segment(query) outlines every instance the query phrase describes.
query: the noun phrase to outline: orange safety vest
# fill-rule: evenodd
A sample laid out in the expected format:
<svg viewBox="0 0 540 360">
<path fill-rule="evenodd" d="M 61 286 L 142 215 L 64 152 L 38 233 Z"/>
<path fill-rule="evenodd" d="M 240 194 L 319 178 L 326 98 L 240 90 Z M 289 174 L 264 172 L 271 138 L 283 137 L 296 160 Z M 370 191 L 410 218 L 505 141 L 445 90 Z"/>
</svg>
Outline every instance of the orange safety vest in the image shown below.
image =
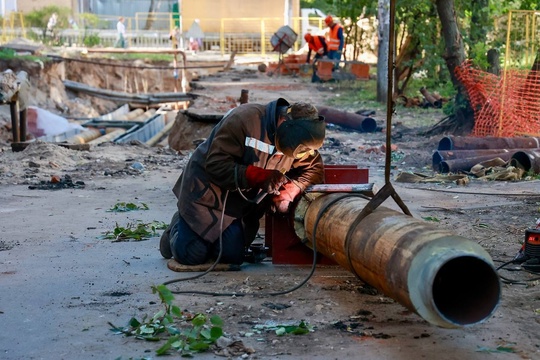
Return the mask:
<svg viewBox="0 0 540 360">
<path fill-rule="evenodd" d="M 335 50 L 333 51 L 339 50 L 340 40 L 338 37 L 338 30 L 342 28 L 343 27 L 339 24 L 335 24 L 332 28 L 330 28 L 329 36 L 327 44 L 328 46 L 328 50 L 330 51 Z"/>
<path fill-rule="evenodd" d="M 311 40 L 308 44 L 310 49 L 317 53 L 322 54 L 320 55 L 324 54 L 324 45 L 322 44 L 321 37 L 319 36 L 312 36 Z M 320 50 L 322 50 L 322 53 L 320 53 Z"/>
</svg>

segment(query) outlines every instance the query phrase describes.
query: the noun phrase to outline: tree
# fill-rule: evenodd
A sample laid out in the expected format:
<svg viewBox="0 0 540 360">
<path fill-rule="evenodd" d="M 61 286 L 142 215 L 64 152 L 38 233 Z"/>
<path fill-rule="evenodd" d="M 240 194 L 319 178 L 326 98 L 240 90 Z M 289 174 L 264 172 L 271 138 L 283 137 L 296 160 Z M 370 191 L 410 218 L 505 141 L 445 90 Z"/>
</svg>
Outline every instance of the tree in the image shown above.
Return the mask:
<svg viewBox="0 0 540 360">
<path fill-rule="evenodd" d="M 449 132 L 456 134 L 462 134 L 469 133 L 472 129 L 474 125 L 474 121 L 473 112 L 467 97 L 465 88 L 456 76 L 455 69 L 464 62 L 466 58 L 463 40 L 458 25 L 454 4 L 454 0 L 436 0 L 436 5 L 442 27 L 441 28 L 442 34 L 445 44 L 445 52 L 443 56 L 445 60 L 454 87 L 457 91 L 454 101 L 454 110 L 453 114 L 437 124 L 427 133 L 432 135 L 440 133 Z"/>
</svg>

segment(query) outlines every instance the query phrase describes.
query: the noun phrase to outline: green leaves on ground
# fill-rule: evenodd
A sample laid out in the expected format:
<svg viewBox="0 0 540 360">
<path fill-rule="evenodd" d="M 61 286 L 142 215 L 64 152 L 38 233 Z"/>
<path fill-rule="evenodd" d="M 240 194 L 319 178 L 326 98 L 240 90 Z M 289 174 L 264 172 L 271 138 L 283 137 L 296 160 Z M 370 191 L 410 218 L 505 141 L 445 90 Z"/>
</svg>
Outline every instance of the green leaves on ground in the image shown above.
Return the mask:
<svg viewBox="0 0 540 360">
<path fill-rule="evenodd" d="M 476 350 L 477 352 L 496 353 L 515 353 L 516 349 L 512 346 L 509 345 L 505 346 L 500 345 L 495 348 L 496 349 L 484 347 L 480 347 Z"/>
<path fill-rule="evenodd" d="M 223 335 L 223 321 L 219 316 L 215 315 L 209 318 L 204 314 L 190 314 L 181 310 L 177 305 L 173 305 L 174 296 L 168 288 L 164 285 L 152 286 L 152 292 L 158 294 L 165 309 L 158 312 L 153 316 L 149 318 L 145 317 L 141 320 L 132 317 L 126 327 L 118 327 L 109 322 L 112 331 L 117 334 L 123 334 L 127 336 L 133 336 L 138 339 L 150 341 L 161 341 L 165 337 L 169 336 L 167 340 L 160 348 L 156 350 L 156 355 L 164 355 L 173 350 L 178 352 L 182 356 L 192 356 L 194 353 L 207 351 L 213 343 Z M 178 326 L 183 324 L 185 327 Z"/>
<path fill-rule="evenodd" d="M 149 210 L 148 206 L 144 203 L 141 203 L 141 205 L 133 204 L 135 203 L 118 202 L 110 209 L 106 211 L 109 212 L 124 212 L 140 210 Z"/>
<path fill-rule="evenodd" d="M 265 325 L 261 324 L 259 325 L 255 325 L 254 329 L 259 331 L 263 330 L 270 331 L 275 331 L 276 335 L 281 336 L 288 334 L 301 335 L 309 333 L 314 331 L 313 327 L 307 323 L 302 321 L 297 325 L 285 325 L 281 324 L 275 325 Z"/>
<path fill-rule="evenodd" d="M 133 240 L 138 241 L 145 240 L 155 236 L 157 236 L 156 230 L 163 230 L 167 228 L 168 224 L 161 222 L 154 221 L 150 223 L 144 223 L 140 222 L 136 223 L 128 223 L 125 227 L 119 226 L 117 222 L 115 229 L 111 231 L 107 231 L 102 237 L 104 239 L 109 239 L 114 241 L 112 242 L 117 242 Z"/>
<path fill-rule="evenodd" d="M 422 217 L 423 220 L 427 221 L 436 222 L 440 222 L 440 220 L 436 217 L 430 216 L 426 216 L 428 217 Z"/>
</svg>

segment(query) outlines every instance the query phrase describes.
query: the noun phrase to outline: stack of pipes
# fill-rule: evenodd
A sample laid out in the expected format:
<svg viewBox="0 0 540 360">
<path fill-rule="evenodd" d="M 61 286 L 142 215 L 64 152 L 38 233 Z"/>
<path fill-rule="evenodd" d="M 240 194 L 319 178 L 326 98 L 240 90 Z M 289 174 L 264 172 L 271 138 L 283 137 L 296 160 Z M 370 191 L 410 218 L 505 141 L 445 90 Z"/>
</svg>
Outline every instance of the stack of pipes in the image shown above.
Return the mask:
<svg viewBox="0 0 540 360">
<path fill-rule="evenodd" d="M 76 144 L 84 144 L 86 143 L 94 145 L 100 144 L 109 141 L 113 140 L 127 131 L 126 127 L 107 127 L 103 130 L 89 127 L 88 129 L 65 140 L 69 143 Z M 125 114 L 116 116 L 116 120 L 122 121 L 139 122 L 144 122 L 152 117 L 156 113 L 156 109 L 152 108 L 146 111 L 141 108 L 137 108 Z"/>
<path fill-rule="evenodd" d="M 522 169 L 526 172 L 531 171 L 535 173 L 540 173 L 540 137 L 518 137 L 510 138 L 488 137 L 469 137 L 447 136 L 439 141 L 438 149 L 434 153 L 432 159 L 433 169 L 441 173 L 450 173 L 462 171 L 468 171 L 477 164 L 496 158 L 500 159 Z"/>
</svg>

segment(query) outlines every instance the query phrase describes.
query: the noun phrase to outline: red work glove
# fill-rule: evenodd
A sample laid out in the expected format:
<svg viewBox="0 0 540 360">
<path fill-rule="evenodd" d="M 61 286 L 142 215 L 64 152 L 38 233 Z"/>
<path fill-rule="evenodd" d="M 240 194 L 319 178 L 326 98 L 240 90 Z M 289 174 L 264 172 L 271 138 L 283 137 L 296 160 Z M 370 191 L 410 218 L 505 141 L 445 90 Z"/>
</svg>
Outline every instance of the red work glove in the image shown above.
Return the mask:
<svg viewBox="0 0 540 360">
<path fill-rule="evenodd" d="M 291 202 L 293 202 L 296 197 L 300 194 L 301 190 L 299 186 L 293 182 L 287 182 L 279 191 L 279 195 L 272 196 L 273 206 L 277 212 L 284 213 L 288 212 Z"/>
<path fill-rule="evenodd" d="M 284 174 L 277 170 L 271 170 L 265 169 L 251 165 L 247 166 L 246 173 L 245 173 L 249 188 L 260 188 L 265 192 L 269 194 L 279 194 L 279 188 L 288 181 Z"/>
</svg>

